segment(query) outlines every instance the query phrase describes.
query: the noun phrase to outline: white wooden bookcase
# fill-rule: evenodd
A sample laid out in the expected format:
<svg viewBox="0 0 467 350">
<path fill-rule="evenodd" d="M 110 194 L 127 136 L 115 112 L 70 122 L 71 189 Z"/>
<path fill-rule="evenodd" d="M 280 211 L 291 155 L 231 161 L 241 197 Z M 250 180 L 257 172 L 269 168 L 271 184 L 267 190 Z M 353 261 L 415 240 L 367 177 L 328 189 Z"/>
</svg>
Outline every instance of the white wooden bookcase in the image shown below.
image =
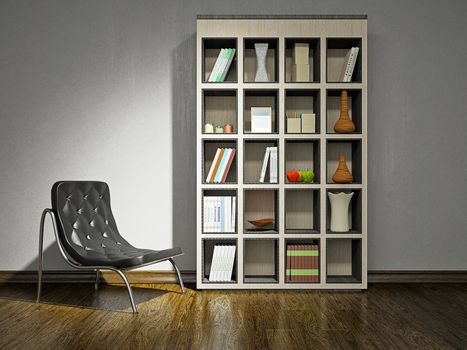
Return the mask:
<svg viewBox="0 0 467 350">
<path fill-rule="evenodd" d="M 367 20 L 365 16 L 198 16 L 197 25 L 197 289 L 367 289 Z M 320 283 L 285 282 L 286 243 L 301 243 L 318 242 L 320 247 Z M 237 195 L 237 233 L 203 233 L 203 195 Z M 216 242 L 236 243 L 237 251 L 233 282 L 208 282 L 210 263 L 213 247 Z M 327 191 L 354 191 L 351 207 L 351 232 L 337 234 L 329 231 L 330 212 Z M 208 184 L 204 181 L 217 147 L 235 147 L 237 151 L 226 184 Z M 292 43 L 305 41 L 310 43 L 310 73 L 312 83 L 291 83 Z M 285 111 L 313 111 L 317 116 L 317 134 L 286 134 Z M 271 134 L 253 134 L 249 132 L 250 106 L 273 106 L 275 132 Z M 257 183 L 265 147 L 275 145 L 279 148 L 279 184 Z M 224 83 L 210 83 L 206 82 L 219 52 L 222 47 L 236 47 L 236 58 Z M 350 114 L 358 129 L 352 134 L 334 134 L 333 126 L 339 115 L 341 90 L 348 90 Z M 254 83 L 255 59 L 254 42 L 269 42 L 267 68 L 271 83 Z M 337 82 L 348 50 L 357 44 L 360 49 L 352 83 Z M 336 168 L 339 154 L 344 154 L 354 177 L 354 183 L 342 185 L 332 183 L 331 177 Z M 287 169 L 312 168 L 315 172 L 315 184 L 289 184 L 286 177 Z M 248 233 L 248 219 L 275 217 L 276 231 L 268 233 Z M 203 124 L 208 121 L 215 125 L 234 124 L 234 134 L 203 134 Z"/>
</svg>

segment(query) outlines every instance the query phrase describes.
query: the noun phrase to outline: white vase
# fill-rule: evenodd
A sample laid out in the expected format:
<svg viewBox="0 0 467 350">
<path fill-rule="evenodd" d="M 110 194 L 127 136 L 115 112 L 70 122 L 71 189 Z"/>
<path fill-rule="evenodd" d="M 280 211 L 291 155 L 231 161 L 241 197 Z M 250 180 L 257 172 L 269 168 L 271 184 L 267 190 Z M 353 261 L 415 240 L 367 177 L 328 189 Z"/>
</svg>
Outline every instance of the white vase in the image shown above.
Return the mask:
<svg viewBox="0 0 467 350">
<path fill-rule="evenodd" d="M 269 82 L 269 80 L 266 68 L 266 59 L 268 47 L 268 43 L 255 43 L 256 63 L 256 67 L 255 82 Z"/>
<path fill-rule="evenodd" d="M 331 208 L 331 221 L 330 230 L 333 232 L 348 232 L 350 228 L 349 227 L 349 205 L 354 193 L 355 192 L 347 193 L 342 192 L 340 193 L 334 193 L 328 192 Z"/>
</svg>

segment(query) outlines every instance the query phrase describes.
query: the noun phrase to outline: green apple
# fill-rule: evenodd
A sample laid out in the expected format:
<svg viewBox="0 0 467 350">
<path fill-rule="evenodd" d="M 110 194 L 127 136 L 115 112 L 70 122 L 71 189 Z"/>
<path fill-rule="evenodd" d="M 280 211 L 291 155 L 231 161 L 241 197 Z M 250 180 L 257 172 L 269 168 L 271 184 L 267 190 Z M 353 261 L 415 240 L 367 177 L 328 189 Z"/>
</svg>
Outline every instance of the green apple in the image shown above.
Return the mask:
<svg viewBox="0 0 467 350">
<path fill-rule="evenodd" d="M 310 170 L 306 170 L 304 171 L 300 171 L 300 177 L 302 182 L 307 183 L 312 183 L 314 178 L 314 172 Z"/>
</svg>

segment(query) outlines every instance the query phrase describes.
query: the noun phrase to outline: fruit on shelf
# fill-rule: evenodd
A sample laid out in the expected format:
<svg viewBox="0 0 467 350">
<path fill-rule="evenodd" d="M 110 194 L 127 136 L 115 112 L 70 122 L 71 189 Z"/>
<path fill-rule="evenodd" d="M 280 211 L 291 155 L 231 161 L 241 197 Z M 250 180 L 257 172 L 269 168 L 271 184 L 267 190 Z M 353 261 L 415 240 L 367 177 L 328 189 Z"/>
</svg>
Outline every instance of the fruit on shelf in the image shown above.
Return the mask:
<svg viewBox="0 0 467 350">
<path fill-rule="evenodd" d="M 298 171 L 288 171 L 287 174 L 287 178 L 289 182 L 294 182 L 312 183 L 314 179 L 314 172 L 310 170 L 302 170 Z"/>
<path fill-rule="evenodd" d="M 301 178 L 302 182 L 307 183 L 312 183 L 314 178 L 314 172 L 310 170 L 304 170 L 306 171 L 301 171 Z"/>
<path fill-rule="evenodd" d="M 287 174 L 287 178 L 289 182 L 299 182 L 300 180 L 300 173 L 297 171 L 288 171 Z"/>
</svg>

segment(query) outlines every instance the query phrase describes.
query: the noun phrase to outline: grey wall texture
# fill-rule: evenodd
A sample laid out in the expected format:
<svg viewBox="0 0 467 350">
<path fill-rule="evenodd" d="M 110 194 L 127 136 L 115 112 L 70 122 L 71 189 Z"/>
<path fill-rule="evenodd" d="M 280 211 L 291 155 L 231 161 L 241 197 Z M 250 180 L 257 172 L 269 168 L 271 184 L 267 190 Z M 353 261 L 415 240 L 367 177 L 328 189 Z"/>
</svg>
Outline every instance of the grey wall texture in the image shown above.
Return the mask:
<svg viewBox="0 0 467 350">
<path fill-rule="evenodd" d="M 467 187 L 465 182 L 467 170 L 467 115 L 465 107 L 467 99 L 467 40 L 466 1 L 338 1 L 282 0 L 126 1 L 0 0 L 0 270 L 35 269 L 39 218 L 42 209 L 50 205 L 50 188 L 57 179 L 97 179 L 107 181 L 111 189 L 113 209 L 121 232 L 136 246 L 158 249 L 180 244 L 187 254 L 179 260 L 183 270 L 195 270 L 196 125 L 195 90 L 195 35 L 197 14 L 369 14 L 369 229 L 368 250 L 370 270 L 467 270 Z M 65 268 L 53 243 L 50 221 L 46 233 L 46 269 Z"/>
</svg>

